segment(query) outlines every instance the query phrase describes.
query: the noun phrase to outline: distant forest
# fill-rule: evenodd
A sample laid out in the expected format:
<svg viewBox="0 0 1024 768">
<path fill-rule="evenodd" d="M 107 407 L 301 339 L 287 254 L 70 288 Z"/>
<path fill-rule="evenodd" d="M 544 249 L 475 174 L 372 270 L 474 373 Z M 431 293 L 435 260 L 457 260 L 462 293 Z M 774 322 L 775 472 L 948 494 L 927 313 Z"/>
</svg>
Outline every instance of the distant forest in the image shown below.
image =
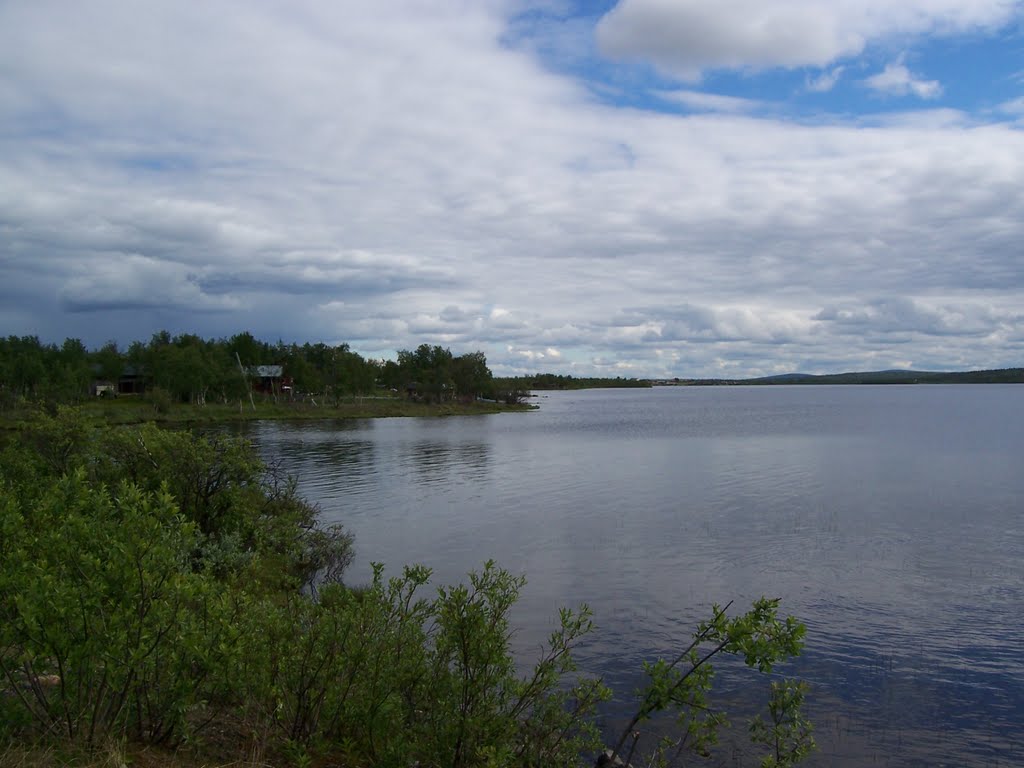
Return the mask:
<svg viewBox="0 0 1024 768">
<path fill-rule="evenodd" d="M 814 384 L 820 385 L 843 384 L 923 384 L 970 383 L 1024 383 L 1024 368 L 1010 368 L 961 372 L 934 372 L 903 370 L 893 370 L 869 372 L 852 372 L 822 375 L 800 374 L 788 374 L 748 379 L 675 379 L 654 382 L 661 385 L 698 386 L 751 385 L 791 385 Z"/>
<path fill-rule="evenodd" d="M 188 333 L 176 336 L 162 330 L 146 342 L 137 341 L 122 350 L 113 342 L 91 351 L 78 339 L 68 338 L 60 345 L 43 343 L 34 336 L 0 338 L 0 409 L 26 401 L 77 403 L 98 395 L 138 394 L 159 391 L 182 403 L 231 402 L 247 397 L 263 380 L 273 396 L 320 396 L 329 401 L 391 389 L 427 402 L 498 396 L 483 351 L 454 356 L 449 349 L 424 344 L 413 350 L 399 350 L 396 361 L 367 359 L 350 349 L 348 345 L 266 343 L 245 332 L 227 338 L 206 340 Z"/>
<path fill-rule="evenodd" d="M 593 388 L 650 388 L 652 384 L 651 380 L 630 378 L 575 377 L 571 375 L 541 374 L 537 373 L 531 376 L 524 376 L 495 379 L 503 389 L 533 390 L 573 390 Z"/>
</svg>

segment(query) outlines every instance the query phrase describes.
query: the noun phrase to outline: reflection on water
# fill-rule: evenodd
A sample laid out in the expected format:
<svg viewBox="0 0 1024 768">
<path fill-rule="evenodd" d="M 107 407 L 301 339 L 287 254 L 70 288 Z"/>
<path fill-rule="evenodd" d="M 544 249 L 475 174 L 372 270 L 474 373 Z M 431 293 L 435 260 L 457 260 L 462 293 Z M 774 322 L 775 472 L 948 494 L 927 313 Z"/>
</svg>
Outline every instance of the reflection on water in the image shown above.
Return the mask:
<svg viewBox="0 0 1024 768">
<path fill-rule="evenodd" d="M 390 423 L 401 422 L 401 429 L 391 430 L 374 420 L 306 423 L 266 422 L 241 427 L 241 432 L 261 446 L 267 459 L 284 463 L 289 472 L 301 478 L 303 490 L 309 496 L 332 498 L 354 498 L 378 493 L 397 476 L 416 484 L 437 485 L 477 482 L 485 479 L 489 468 L 490 446 L 484 441 L 461 439 L 457 433 L 436 429 L 435 425 L 444 423 L 426 419 L 402 419 Z"/>
<path fill-rule="evenodd" d="M 449 441 L 441 442 L 430 439 L 420 439 L 403 446 L 403 455 L 397 458 L 400 463 L 404 459 L 410 464 L 417 481 L 424 484 L 436 484 L 466 482 L 483 480 L 486 476 L 489 463 L 489 451 L 486 443 L 472 442 L 464 444 L 453 444 Z"/>
<path fill-rule="evenodd" d="M 813 683 L 811 707 L 820 749 L 811 765 L 1024 765 L 1024 523 L 1021 516 L 1024 493 L 1024 387 L 733 387 L 552 393 L 540 399 L 540 412 L 466 418 L 254 425 L 250 433 L 268 458 L 279 459 L 330 518 L 355 532 L 359 557 L 352 580 L 366 580 L 371 560 L 385 561 L 393 571 L 409 561 L 433 566 L 436 581 L 454 582 L 489 558 L 530 578 L 515 614 L 517 650 L 527 662 L 555 623 L 558 606 L 588 602 L 602 631 L 582 650 L 583 665 L 603 676 L 624 698 L 606 714 L 610 728 L 625 715 L 641 659 L 670 654 L 715 602 L 748 602 L 765 593 L 809 624 L 805 655 L 788 671 Z M 738 749 L 725 754 L 731 765 L 755 765 L 752 756 Z"/>
</svg>

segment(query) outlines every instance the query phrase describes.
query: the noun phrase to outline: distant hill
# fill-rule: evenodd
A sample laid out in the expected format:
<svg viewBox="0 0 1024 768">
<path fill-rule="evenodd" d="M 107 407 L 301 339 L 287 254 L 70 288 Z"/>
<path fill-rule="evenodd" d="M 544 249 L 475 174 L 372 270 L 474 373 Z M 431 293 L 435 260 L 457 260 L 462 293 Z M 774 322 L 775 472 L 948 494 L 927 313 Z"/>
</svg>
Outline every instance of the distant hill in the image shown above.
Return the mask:
<svg viewBox="0 0 1024 768">
<path fill-rule="evenodd" d="M 958 372 L 944 372 L 901 370 L 890 370 L 867 372 L 853 372 L 819 375 L 796 373 L 746 379 L 680 379 L 653 382 L 656 385 L 716 386 L 733 385 L 798 385 L 807 384 L 824 385 L 867 384 L 923 384 L 970 383 L 1024 383 L 1024 368 L 1005 369 Z"/>
</svg>

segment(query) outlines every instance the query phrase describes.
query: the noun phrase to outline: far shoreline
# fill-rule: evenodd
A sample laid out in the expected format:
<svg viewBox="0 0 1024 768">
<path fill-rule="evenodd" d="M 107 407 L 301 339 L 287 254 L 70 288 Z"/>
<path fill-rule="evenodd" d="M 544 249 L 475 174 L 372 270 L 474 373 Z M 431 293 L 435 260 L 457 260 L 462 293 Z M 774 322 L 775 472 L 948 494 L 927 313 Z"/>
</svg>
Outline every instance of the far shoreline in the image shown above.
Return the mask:
<svg viewBox="0 0 1024 768">
<path fill-rule="evenodd" d="M 483 401 L 466 403 L 452 402 L 432 404 L 397 398 L 354 397 L 336 405 L 314 405 L 308 402 L 275 402 L 212 403 L 204 405 L 175 403 L 163 410 L 156 409 L 152 402 L 140 397 L 122 397 L 113 399 L 98 399 L 68 406 L 77 408 L 91 420 L 111 425 L 131 425 L 149 423 L 184 426 L 261 421 L 309 421 L 390 418 L 432 418 L 529 412 L 539 407 L 528 403 L 511 404 Z M 31 410 L 20 410 L 0 416 L 0 429 L 19 429 L 30 416 Z"/>
<path fill-rule="evenodd" d="M 767 386 L 790 385 L 864 385 L 961 384 L 1015 384 L 1024 383 L 1024 368 L 1009 368 L 963 371 L 937 371 L 893 370 L 862 372 L 849 372 L 833 374 L 811 374 L 793 373 L 764 377 L 740 379 L 714 378 L 679 378 L 650 380 L 652 386 Z"/>
</svg>

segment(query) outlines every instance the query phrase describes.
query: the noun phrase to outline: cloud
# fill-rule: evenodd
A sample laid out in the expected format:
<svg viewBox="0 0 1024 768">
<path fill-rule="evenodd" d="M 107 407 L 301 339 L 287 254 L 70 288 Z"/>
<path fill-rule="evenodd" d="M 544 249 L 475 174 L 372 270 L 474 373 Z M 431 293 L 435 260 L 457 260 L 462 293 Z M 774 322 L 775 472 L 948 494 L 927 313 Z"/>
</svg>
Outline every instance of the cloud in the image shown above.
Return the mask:
<svg viewBox="0 0 1024 768">
<path fill-rule="evenodd" d="M 136 254 L 127 254 L 94 261 L 89 266 L 88 272 L 71 277 L 65 284 L 60 295 L 62 306 L 75 313 L 120 310 L 170 309 L 185 312 L 224 311 L 239 308 L 238 300 L 230 296 L 214 296 L 204 292 L 196 275 L 190 272 L 184 265 L 161 261 Z"/>
<path fill-rule="evenodd" d="M 808 77 L 806 81 L 806 87 L 808 91 L 818 93 L 824 93 L 832 90 L 840 79 L 845 69 L 842 65 L 821 73 L 815 77 Z"/>
<path fill-rule="evenodd" d="M 536 366 L 549 366 L 553 364 L 561 362 L 561 353 L 557 350 L 549 347 L 543 350 L 537 350 L 525 348 L 516 348 L 512 346 L 507 346 L 506 351 L 511 357 L 527 362 Z"/>
<path fill-rule="evenodd" d="M 835 326 L 840 334 L 920 334 L 932 336 L 960 336 L 969 337 L 986 336 L 1020 324 L 1022 317 L 1019 313 L 995 310 L 990 306 L 974 302 L 953 304 L 917 300 L 905 297 L 889 297 L 860 303 L 847 303 L 826 307 L 814 316 L 814 320 Z"/>
<path fill-rule="evenodd" d="M 1024 96 L 1001 103 L 997 108 L 998 111 L 1006 114 L 1024 116 Z"/>
<path fill-rule="evenodd" d="M 606 55 L 618 58 L 639 58 L 649 60 L 662 71 L 688 81 L 698 80 L 706 70 L 823 67 L 862 52 L 869 43 L 905 36 L 930 34 L 949 35 L 999 28 L 1010 21 L 1020 10 L 1014 0 L 976 0 L 967 4 L 958 0 L 904 0 L 896 4 L 887 0 L 841 0 L 826 3 L 812 0 L 622 0 L 600 21 L 596 33 L 599 46 Z"/>
<path fill-rule="evenodd" d="M 712 343 L 726 341 L 744 341 L 754 343 L 786 343 L 806 334 L 809 324 L 806 318 L 801 318 L 799 314 L 764 306 L 705 306 L 693 305 L 674 310 L 666 308 L 652 313 L 658 330 L 645 337 L 651 341 L 684 341 L 692 343 Z"/>
<path fill-rule="evenodd" d="M 878 92 L 894 96 L 913 95 L 923 99 L 932 99 L 940 97 L 943 90 L 941 84 L 935 80 L 925 80 L 916 78 L 900 60 L 886 65 L 883 71 L 867 78 L 864 82 L 870 88 Z"/>
<path fill-rule="evenodd" d="M 762 104 L 756 100 L 690 90 L 674 90 L 670 91 L 660 91 L 657 95 L 668 101 L 679 103 L 691 110 L 698 111 L 729 113 L 742 113 L 751 112 L 761 108 Z"/>
<path fill-rule="evenodd" d="M 325 2 L 201 4 L 102 0 L 86 5 L 39 1 L 0 4 L 0 300 L 5 333 L 35 333 L 58 340 L 72 333 L 92 344 L 145 338 L 159 328 L 219 337 L 247 329 L 267 339 L 346 341 L 363 354 L 382 356 L 426 342 L 485 352 L 499 373 L 542 365 L 577 373 L 620 369 L 647 375 L 830 369 L 911 359 L 934 367 L 1020 365 L 1024 329 L 1015 309 L 1024 293 L 1024 135 L 1013 123 L 947 110 L 808 122 L 746 107 L 753 102 L 690 89 L 675 91 L 695 114 L 618 107 L 597 98 L 579 77 L 543 68 L 535 53 L 509 44 L 506 2 Z M 1008 6 L 996 3 L 860 4 L 817 4 L 807 23 L 836 24 L 868 41 L 902 30 L 958 31 L 1001 22 Z M 742 26 L 716 33 L 726 45 L 720 58 L 750 67 L 763 40 Z M 716 6 L 723 25 L 742 10 L 760 18 L 772 6 L 784 21 L 806 8 L 798 2 Z M 626 3 L 619 12 L 674 14 L 675 4 Z M 711 5 L 680 2 L 680 11 L 710 23 Z M 703 70 L 719 59 L 696 52 L 693 66 Z M 809 58 L 796 41 L 793 67 Z"/>
</svg>

